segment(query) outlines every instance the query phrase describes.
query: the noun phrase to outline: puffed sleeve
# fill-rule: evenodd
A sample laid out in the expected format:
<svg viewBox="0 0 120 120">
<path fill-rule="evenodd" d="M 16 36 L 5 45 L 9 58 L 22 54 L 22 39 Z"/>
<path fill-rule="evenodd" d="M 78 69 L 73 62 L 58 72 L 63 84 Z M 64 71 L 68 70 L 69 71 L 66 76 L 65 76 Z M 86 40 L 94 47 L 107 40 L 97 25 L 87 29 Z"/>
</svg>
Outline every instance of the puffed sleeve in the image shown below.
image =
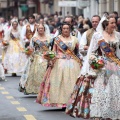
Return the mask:
<svg viewBox="0 0 120 120">
<path fill-rule="evenodd" d="M 86 32 L 84 32 L 81 38 L 79 46 L 80 52 L 83 52 L 84 50 L 84 46 L 87 45 Z"/>
<path fill-rule="evenodd" d="M 75 42 L 75 47 L 74 52 L 77 57 L 82 58 L 82 56 L 79 51 L 79 43 L 78 38 L 77 38 L 73 36 L 75 38 L 73 38 Z"/>
<path fill-rule="evenodd" d="M 26 34 L 26 25 L 24 25 L 21 31 L 20 37 L 23 43 L 25 42 Z"/>
<path fill-rule="evenodd" d="M 116 32 L 116 37 L 117 35 L 118 42 L 116 46 L 116 55 L 120 60 L 120 33 L 118 32 Z"/>
<path fill-rule="evenodd" d="M 49 35 L 47 35 L 47 42 L 50 44 L 52 37 Z"/>
</svg>

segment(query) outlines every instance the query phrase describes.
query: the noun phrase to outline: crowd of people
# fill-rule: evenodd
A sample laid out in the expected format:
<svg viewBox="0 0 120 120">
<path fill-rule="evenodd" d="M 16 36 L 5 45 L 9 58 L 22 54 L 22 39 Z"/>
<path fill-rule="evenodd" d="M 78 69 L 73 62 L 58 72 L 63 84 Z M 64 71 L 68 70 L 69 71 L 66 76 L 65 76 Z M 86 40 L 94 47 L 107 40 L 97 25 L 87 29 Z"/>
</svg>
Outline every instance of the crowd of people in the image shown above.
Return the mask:
<svg viewBox="0 0 120 120">
<path fill-rule="evenodd" d="M 15 16 L 12 16 L 9 21 L 6 20 L 2 17 L 0 17 L 0 43 L 1 51 L 0 76 L 2 80 L 5 80 L 5 74 L 12 74 L 12 76 L 17 76 L 18 73 L 21 73 L 21 76 L 19 84 L 19 91 L 24 93 L 26 95 L 33 94 L 37 94 L 36 102 L 44 106 L 59 107 L 65 110 L 66 114 L 70 115 L 74 117 L 79 117 L 87 119 L 91 118 L 97 120 L 103 119 L 104 120 L 120 120 L 120 88 L 119 90 L 120 82 L 120 18 L 117 12 L 109 13 L 105 12 L 103 16 L 95 15 L 90 19 L 82 17 L 84 15 L 77 16 L 73 16 L 69 15 L 64 18 L 57 14 L 49 16 L 45 14 L 44 15 L 35 13 L 27 18 L 23 18 L 19 19 Z"/>
</svg>

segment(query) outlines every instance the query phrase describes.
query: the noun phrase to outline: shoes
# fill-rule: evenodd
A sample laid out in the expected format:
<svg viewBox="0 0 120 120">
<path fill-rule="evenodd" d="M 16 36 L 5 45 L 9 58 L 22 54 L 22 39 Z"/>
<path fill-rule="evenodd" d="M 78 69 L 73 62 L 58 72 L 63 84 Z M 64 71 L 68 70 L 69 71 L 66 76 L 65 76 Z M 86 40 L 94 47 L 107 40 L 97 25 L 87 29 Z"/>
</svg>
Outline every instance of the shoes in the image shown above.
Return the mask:
<svg viewBox="0 0 120 120">
<path fill-rule="evenodd" d="M 0 81 L 8 81 L 4 78 L 0 77 Z"/>
<path fill-rule="evenodd" d="M 62 107 L 62 110 L 65 111 L 66 109 L 66 107 Z"/>
<path fill-rule="evenodd" d="M 7 74 L 7 69 L 4 69 L 4 73 Z"/>
<path fill-rule="evenodd" d="M 12 76 L 15 77 L 18 75 L 16 73 L 12 73 Z"/>
</svg>

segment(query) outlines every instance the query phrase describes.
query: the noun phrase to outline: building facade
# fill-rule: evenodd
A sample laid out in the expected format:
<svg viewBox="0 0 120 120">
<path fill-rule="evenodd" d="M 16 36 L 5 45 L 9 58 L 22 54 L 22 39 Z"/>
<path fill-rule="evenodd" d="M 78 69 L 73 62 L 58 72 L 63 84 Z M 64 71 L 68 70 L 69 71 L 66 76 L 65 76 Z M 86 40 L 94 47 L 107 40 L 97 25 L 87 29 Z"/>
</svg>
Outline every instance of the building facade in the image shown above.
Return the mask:
<svg viewBox="0 0 120 120">
<path fill-rule="evenodd" d="M 3 16 L 8 19 L 11 17 L 9 16 L 18 16 L 20 18 L 23 16 L 27 16 L 34 13 L 40 12 L 40 1 L 38 0 L 0 0 L 0 16 Z"/>
<path fill-rule="evenodd" d="M 89 17 L 90 19 L 93 15 L 97 14 L 101 16 L 102 16 L 104 12 L 110 12 L 117 11 L 120 16 L 120 0 L 0 0 L 0 16 L 4 16 L 6 18 L 10 18 L 11 15 L 15 15 L 19 17 L 20 18 L 23 16 L 27 16 L 30 14 L 36 13 L 40 13 L 45 14 L 45 13 L 49 15 L 50 14 L 55 14 L 56 12 L 59 13 L 59 12 L 63 14 L 62 15 L 63 17 L 69 14 L 70 15 L 77 15 L 84 14 L 85 19 L 86 18 Z"/>
<path fill-rule="evenodd" d="M 13 15 L 17 14 L 17 10 L 18 6 L 17 7 L 16 1 L 10 0 L 0 0 L 0 16 L 4 16 L 6 18 L 10 17 L 10 15 L 15 14 Z"/>
<path fill-rule="evenodd" d="M 101 16 L 102 16 L 104 12 L 108 12 L 110 13 L 114 11 L 117 11 L 120 16 L 120 0 L 39 0 L 41 4 L 40 6 L 41 10 L 40 8 L 41 13 L 53 14 L 54 13 L 57 11 L 57 12 L 62 11 L 62 15 L 64 16 L 68 14 L 68 13 L 73 15 L 77 15 L 84 14 L 85 18 L 89 17 L 90 19 L 93 15 L 97 14 Z M 65 6 L 65 1 L 68 1 L 70 4 L 70 1 L 72 1 L 76 2 L 76 6 Z M 59 2 L 63 2 L 63 6 L 59 6 Z M 52 1 L 52 3 L 50 6 L 50 1 Z"/>
<path fill-rule="evenodd" d="M 107 11 L 105 12 L 110 12 L 110 13 L 114 11 L 117 11 L 120 16 L 120 0 L 99 0 L 99 15 L 103 15 L 104 12 Z"/>
</svg>

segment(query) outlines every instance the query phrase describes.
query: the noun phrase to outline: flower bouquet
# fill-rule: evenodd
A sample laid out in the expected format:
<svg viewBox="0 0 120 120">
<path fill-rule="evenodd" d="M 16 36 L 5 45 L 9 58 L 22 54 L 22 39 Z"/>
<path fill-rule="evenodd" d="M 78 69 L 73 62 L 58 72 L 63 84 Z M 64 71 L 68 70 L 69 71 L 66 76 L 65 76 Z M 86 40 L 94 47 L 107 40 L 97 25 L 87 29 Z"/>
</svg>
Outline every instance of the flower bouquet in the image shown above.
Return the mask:
<svg viewBox="0 0 120 120">
<path fill-rule="evenodd" d="M 90 57 L 89 62 L 91 67 L 96 70 L 100 69 L 104 67 L 104 62 L 103 58 L 95 54 L 92 54 Z"/>
<path fill-rule="evenodd" d="M 33 52 L 33 48 L 32 48 L 28 46 L 25 50 L 25 54 L 27 55 L 31 55 Z"/>
<path fill-rule="evenodd" d="M 5 40 L 3 40 L 2 43 L 3 46 L 8 46 L 9 44 L 9 42 Z"/>
<path fill-rule="evenodd" d="M 44 58 L 50 60 L 48 59 L 53 59 L 55 56 L 55 52 L 51 51 L 47 51 L 44 55 Z"/>
</svg>

